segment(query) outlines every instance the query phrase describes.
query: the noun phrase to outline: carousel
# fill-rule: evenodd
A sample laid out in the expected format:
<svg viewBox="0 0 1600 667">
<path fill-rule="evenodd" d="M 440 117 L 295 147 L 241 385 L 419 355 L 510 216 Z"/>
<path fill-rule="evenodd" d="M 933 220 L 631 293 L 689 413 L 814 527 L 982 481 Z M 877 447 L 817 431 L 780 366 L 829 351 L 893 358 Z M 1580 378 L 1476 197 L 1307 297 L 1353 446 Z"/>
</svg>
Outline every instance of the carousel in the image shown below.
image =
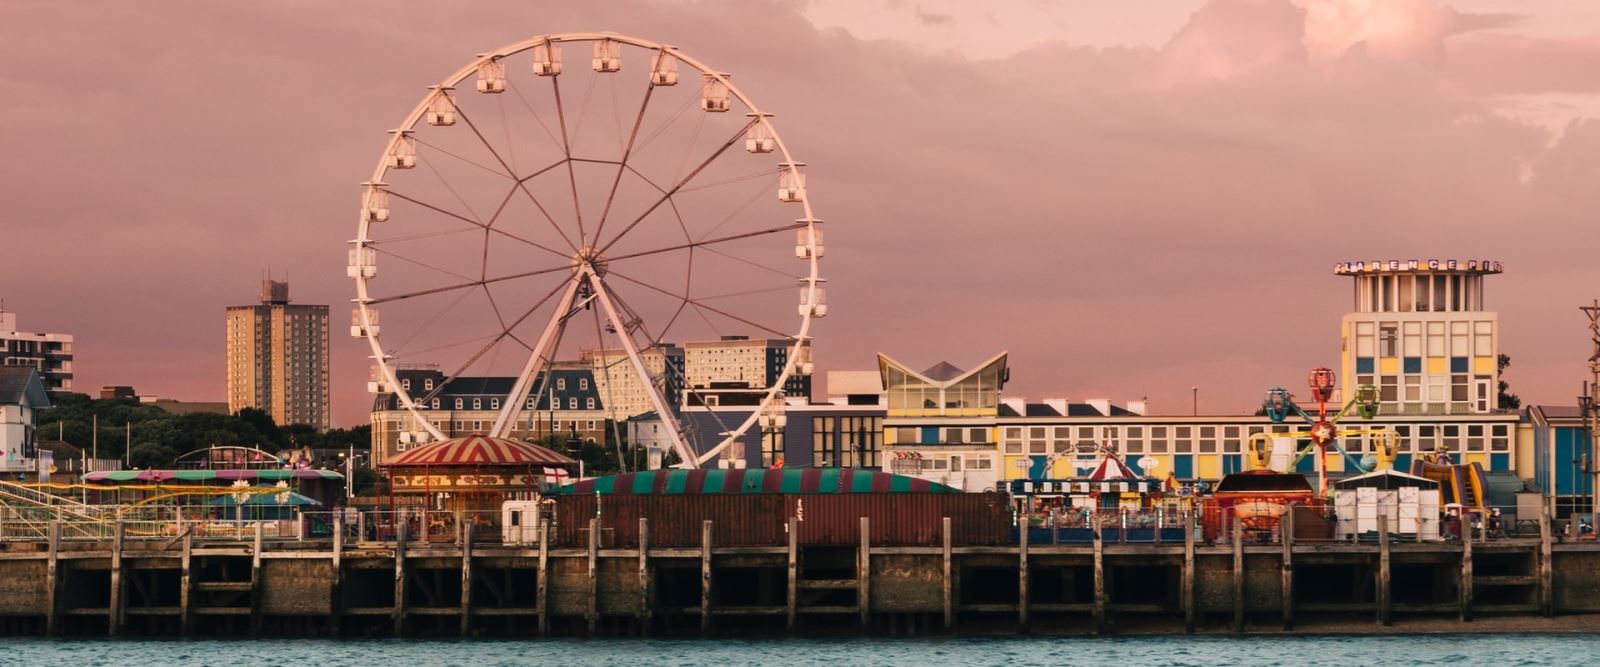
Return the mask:
<svg viewBox="0 0 1600 667">
<path fill-rule="evenodd" d="M 543 492 L 578 472 L 579 462 L 549 449 L 521 441 L 480 435 L 473 435 L 431 443 L 408 450 L 379 464 L 389 477 L 389 506 L 413 512 L 408 518 L 408 534 L 422 539 L 447 541 L 455 538 L 461 522 L 469 521 L 487 537 L 498 532 L 502 503 L 513 500 L 535 500 Z"/>
</svg>

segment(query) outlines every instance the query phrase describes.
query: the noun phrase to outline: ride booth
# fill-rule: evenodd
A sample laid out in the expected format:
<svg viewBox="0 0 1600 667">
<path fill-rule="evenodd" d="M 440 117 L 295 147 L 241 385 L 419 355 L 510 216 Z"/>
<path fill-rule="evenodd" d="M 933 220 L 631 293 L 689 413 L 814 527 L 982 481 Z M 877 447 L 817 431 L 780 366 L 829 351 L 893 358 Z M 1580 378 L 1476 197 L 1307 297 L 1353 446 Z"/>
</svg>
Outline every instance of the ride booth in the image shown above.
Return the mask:
<svg viewBox="0 0 1600 667">
<path fill-rule="evenodd" d="M 1438 540 L 1441 536 L 1440 514 L 1441 508 L 1441 492 L 1437 481 L 1392 470 L 1382 470 L 1334 482 L 1334 511 L 1337 537 L 1342 540 L 1376 540 L 1378 531 L 1422 541 Z"/>
<path fill-rule="evenodd" d="M 1074 478 L 1050 480 L 1012 480 L 1009 487 L 1015 519 L 1013 537 L 1020 541 L 1020 532 L 1027 529 L 1029 542 L 1037 544 L 1092 543 L 1098 527 L 1102 540 L 1120 542 L 1184 541 L 1184 518 L 1188 500 L 1177 496 L 1175 485 L 1136 474 L 1114 452 L 1104 451 L 1101 459 L 1086 476 Z"/>
</svg>

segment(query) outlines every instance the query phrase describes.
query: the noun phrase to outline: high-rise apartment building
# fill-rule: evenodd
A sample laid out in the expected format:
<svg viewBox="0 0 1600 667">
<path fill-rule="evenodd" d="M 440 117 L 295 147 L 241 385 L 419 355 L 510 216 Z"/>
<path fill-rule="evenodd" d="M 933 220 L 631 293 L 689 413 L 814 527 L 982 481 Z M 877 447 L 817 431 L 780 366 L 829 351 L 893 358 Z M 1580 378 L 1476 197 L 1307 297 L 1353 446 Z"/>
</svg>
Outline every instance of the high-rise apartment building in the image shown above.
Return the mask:
<svg viewBox="0 0 1600 667">
<path fill-rule="evenodd" d="M 686 386 L 693 388 L 709 388 L 715 383 L 721 386 L 736 384 L 751 388 L 768 388 L 778 379 L 788 361 L 792 341 L 784 339 L 751 339 L 747 336 L 723 336 L 720 340 L 684 343 L 684 369 Z M 784 394 L 791 397 L 809 398 L 811 394 L 811 377 L 808 372 L 797 372 L 790 375 L 784 386 Z M 809 344 L 802 350 L 809 352 Z"/>
<path fill-rule="evenodd" d="M 656 410 L 626 353 L 620 349 L 600 349 L 584 352 L 581 358 L 589 364 L 596 387 L 596 392 L 610 419 L 625 419 Z M 640 352 L 640 356 L 653 383 L 671 409 L 678 409 L 682 394 L 684 371 L 684 350 L 674 345 L 663 344 Z"/>
<path fill-rule="evenodd" d="M 262 282 L 261 305 L 228 307 L 227 312 L 227 392 L 229 409 L 234 412 L 247 407 L 265 410 L 280 424 L 303 423 L 325 430 L 330 424 L 329 386 L 328 305 L 290 305 L 287 282 L 267 280 Z"/>
<path fill-rule="evenodd" d="M 0 310 L 0 366 L 27 366 L 35 369 L 46 389 L 51 392 L 66 392 L 72 390 L 73 368 L 73 336 L 69 334 L 21 332 L 17 330 L 16 314 Z"/>
</svg>

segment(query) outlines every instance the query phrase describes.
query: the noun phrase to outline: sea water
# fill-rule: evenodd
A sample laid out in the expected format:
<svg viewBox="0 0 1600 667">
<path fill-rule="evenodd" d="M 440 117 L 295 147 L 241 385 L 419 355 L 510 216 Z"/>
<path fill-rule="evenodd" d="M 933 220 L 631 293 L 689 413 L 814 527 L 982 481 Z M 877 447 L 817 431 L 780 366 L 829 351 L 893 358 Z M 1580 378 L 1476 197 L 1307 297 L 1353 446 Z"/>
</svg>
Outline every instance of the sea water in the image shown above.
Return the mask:
<svg viewBox="0 0 1600 667">
<path fill-rule="evenodd" d="M 544 665 L 567 667 L 590 665 L 635 665 L 658 667 L 769 665 L 787 667 L 881 665 L 940 667 L 952 665 L 1093 665 L 1106 667 L 1276 665 L 1320 665 L 1346 667 L 1385 665 L 1491 665 L 1498 667 L 1537 665 L 1600 665 L 1600 635 L 1429 635 L 1421 636 L 1300 636 L 1266 637 L 1149 636 L 1120 638 L 1010 638 L 587 640 L 507 641 L 491 640 L 74 640 L 0 639 L 0 665 L 56 665 L 76 667 L 123 665 L 162 667 L 272 665 L 370 667 Z"/>
</svg>

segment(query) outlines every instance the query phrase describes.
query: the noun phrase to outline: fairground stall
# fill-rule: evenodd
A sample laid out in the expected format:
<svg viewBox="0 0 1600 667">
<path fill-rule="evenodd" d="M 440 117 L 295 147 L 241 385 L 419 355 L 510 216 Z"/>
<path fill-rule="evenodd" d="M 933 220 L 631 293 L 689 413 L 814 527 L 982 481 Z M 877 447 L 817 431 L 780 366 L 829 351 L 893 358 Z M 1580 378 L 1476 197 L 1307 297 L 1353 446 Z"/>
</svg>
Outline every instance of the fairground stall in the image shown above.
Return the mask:
<svg viewBox="0 0 1600 667">
<path fill-rule="evenodd" d="M 1162 481 L 1135 473 L 1115 451 L 1101 446 L 1097 459 L 1082 477 L 1052 480 L 1013 480 L 1009 483 L 1017 531 L 1028 529 L 1031 543 L 1091 542 L 1098 527 L 1103 540 L 1138 542 L 1183 540 L 1183 517 L 1188 506 L 1188 498 L 1173 479 Z"/>
<path fill-rule="evenodd" d="M 389 508 L 411 508 L 405 499 L 420 497 L 423 501 L 414 513 L 407 512 L 407 535 L 417 539 L 448 541 L 456 539 L 462 521 L 470 521 L 480 539 L 499 539 L 502 505 L 508 501 L 536 500 L 541 492 L 578 471 L 578 461 L 549 449 L 517 440 L 474 435 L 436 442 L 407 450 L 379 464 L 389 477 Z M 378 517 L 375 526 L 382 536 L 392 535 L 394 514 Z"/>
</svg>

